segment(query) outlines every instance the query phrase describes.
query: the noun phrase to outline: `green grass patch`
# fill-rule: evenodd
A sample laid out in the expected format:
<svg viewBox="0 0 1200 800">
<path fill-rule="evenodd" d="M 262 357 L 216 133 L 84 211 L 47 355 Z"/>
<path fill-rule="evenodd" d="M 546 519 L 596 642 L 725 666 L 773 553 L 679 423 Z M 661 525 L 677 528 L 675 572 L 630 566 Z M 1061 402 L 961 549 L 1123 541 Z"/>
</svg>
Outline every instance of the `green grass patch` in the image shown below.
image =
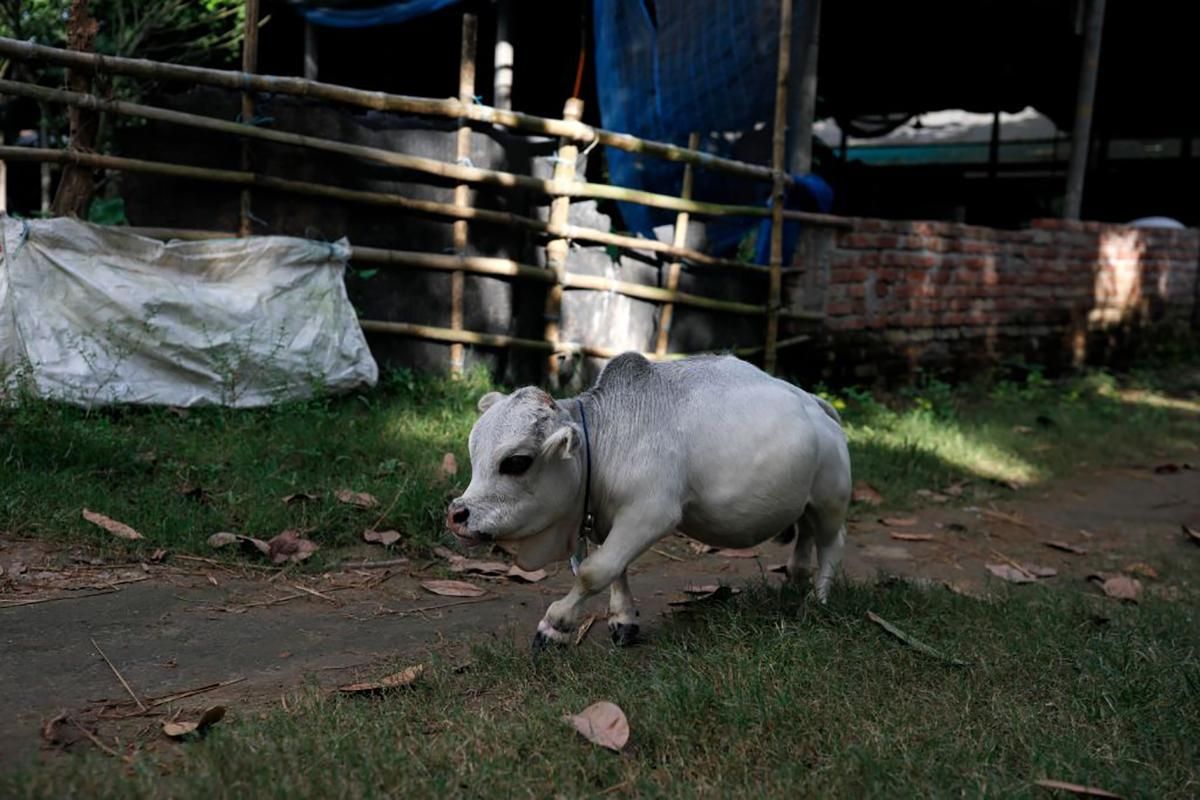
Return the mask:
<svg viewBox="0 0 1200 800">
<path fill-rule="evenodd" d="M 0 777 L 0 795 L 8 797 L 571 797 L 610 794 L 644 797 L 1042 797 L 1033 780 L 1049 778 L 1099 786 L 1127 797 L 1193 797 L 1200 782 L 1195 731 L 1200 730 L 1200 626 L 1194 602 L 1121 606 L 1099 598 L 1034 589 L 987 602 L 895 583 L 836 587 L 827 611 L 806 603 L 795 592 L 758 588 L 665 626 L 657 641 L 629 651 L 596 644 L 535 659 L 503 635 L 476 648 L 465 672 L 437 660 L 414 687 L 378 697 L 324 696 L 309 690 L 291 712 L 236 709 L 206 740 L 183 745 L 180 759 L 138 754 L 130 767 L 98 754 Z M 624 708 L 634 733 L 621 756 L 589 745 L 561 719 L 603 698 Z M 869 609 L 969 666 L 957 668 L 906 647 L 865 618 Z"/>
<path fill-rule="evenodd" d="M 402 532 L 401 548 L 423 549 L 441 540 L 444 506 L 469 480 L 466 438 L 476 417 L 475 400 L 492 385 L 482 374 L 459 381 L 392 372 L 376 390 L 354 396 L 248 411 L 208 408 L 179 414 L 163 409 L 84 410 L 34 401 L 0 410 L 0 530 L 19 535 L 83 540 L 106 547 L 124 547 L 80 517 L 85 507 L 123 521 L 146 535 L 145 546 L 204 551 L 207 536 L 223 530 L 267 538 L 289 528 L 302 529 L 326 549 L 357 542 L 364 528 L 374 524 Z M 1120 381 L 1101 372 L 1063 382 L 1048 382 L 1033 372 L 1026 380 L 956 388 L 934 381 L 885 401 L 853 389 L 831 396 L 843 413 L 850 439 L 855 478 L 872 482 L 892 507 L 912 504 L 917 488 L 936 488 L 962 479 L 1032 484 L 1084 467 L 1155 458 L 1153 453 L 1200 440 L 1200 405 L 1189 392 L 1161 389 L 1165 373 Z M 373 494 L 382 506 L 365 511 L 337 502 L 333 493 L 342 488 Z M 446 451 L 454 454 L 460 466 L 457 476 L 444 478 L 439 467 Z M 315 501 L 284 505 L 282 497 L 301 491 L 315 494 Z"/>
</svg>

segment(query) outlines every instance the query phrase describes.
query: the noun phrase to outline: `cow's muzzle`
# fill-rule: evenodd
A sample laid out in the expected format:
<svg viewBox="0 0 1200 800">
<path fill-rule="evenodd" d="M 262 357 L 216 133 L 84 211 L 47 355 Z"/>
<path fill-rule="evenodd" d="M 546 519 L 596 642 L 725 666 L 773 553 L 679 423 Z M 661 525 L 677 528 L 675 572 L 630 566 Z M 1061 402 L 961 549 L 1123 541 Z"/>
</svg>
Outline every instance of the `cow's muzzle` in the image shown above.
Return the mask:
<svg viewBox="0 0 1200 800">
<path fill-rule="evenodd" d="M 491 534 L 470 530 L 470 510 L 461 497 L 452 501 L 447 509 L 446 524 L 447 530 L 461 540 L 471 543 L 490 541 L 494 538 Z"/>
</svg>

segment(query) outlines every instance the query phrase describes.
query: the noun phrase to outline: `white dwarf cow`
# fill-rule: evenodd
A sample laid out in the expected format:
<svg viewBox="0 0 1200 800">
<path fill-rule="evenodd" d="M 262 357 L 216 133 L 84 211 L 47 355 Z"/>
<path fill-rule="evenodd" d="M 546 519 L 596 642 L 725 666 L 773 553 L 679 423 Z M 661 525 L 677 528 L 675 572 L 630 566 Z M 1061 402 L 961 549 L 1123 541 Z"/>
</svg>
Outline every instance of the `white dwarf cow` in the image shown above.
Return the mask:
<svg viewBox="0 0 1200 800">
<path fill-rule="evenodd" d="M 466 543 L 500 542 L 515 553 L 518 565 L 530 570 L 586 550 L 581 535 L 600 545 L 578 565 L 572 591 L 551 605 L 538 626 L 534 646 L 568 641 L 586 599 L 611 585 L 609 625 L 615 641 L 625 645 L 637 637 L 637 612 L 626 578 L 629 565 L 656 542 L 678 530 L 703 543 L 726 548 L 745 548 L 796 528 L 797 536 L 787 570 L 792 580 L 808 583 L 814 541 L 819 565 L 815 581 L 816 598 L 824 602 L 842 554 L 851 480 L 847 443 L 837 413 L 828 403 L 735 357 L 702 357 L 655 365 L 631 352 L 610 361 L 592 389 L 572 399 L 556 401 L 539 388 L 525 387 L 507 396 L 494 391 L 479 399 L 480 416 L 469 437 L 472 477 L 466 492 L 448 506 L 447 528 Z"/>
</svg>

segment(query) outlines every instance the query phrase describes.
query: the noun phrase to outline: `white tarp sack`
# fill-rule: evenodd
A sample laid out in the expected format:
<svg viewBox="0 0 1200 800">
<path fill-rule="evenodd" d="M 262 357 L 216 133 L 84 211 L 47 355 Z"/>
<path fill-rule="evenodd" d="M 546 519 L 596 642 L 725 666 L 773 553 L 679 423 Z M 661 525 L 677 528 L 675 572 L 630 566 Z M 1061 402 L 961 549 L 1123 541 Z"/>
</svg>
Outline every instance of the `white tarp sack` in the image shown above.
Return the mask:
<svg viewBox="0 0 1200 800">
<path fill-rule="evenodd" d="M 0 394 L 16 395 L 17 386 L 40 397 L 87 406 L 121 403 L 190 406 L 209 404 L 253 407 L 375 385 L 379 374 L 344 288 L 343 277 L 350 250 L 345 239 L 331 244 L 286 237 L 161 242 L 115 228 L 97 226 L 66 218 L 25 221 L 3 217 L 3 251 L 0 266 Z"/>
</svg>

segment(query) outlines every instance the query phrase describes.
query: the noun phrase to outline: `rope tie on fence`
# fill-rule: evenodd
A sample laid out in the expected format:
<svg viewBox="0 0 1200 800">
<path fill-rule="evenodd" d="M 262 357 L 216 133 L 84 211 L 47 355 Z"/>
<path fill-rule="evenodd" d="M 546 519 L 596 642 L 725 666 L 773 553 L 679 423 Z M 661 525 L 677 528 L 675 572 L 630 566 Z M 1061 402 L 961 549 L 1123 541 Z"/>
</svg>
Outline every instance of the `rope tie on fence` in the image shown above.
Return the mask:
<svg viewBox="0 0 1200 800">
<path fill-rule="evenodd" d="M 259 217 L 249 210 L 247 210 L 246 214 L 249 219 L 254 222 L 266 228 L 272 227 L 268 221 Z"/>
<path fill-rule="evenodd" d="M 459 158 L 455 160 L 456 165 L 463 166 L 470 168 L 476 168 L 473 162 L 469 156 L 464 156 Z"/>
</svg>

